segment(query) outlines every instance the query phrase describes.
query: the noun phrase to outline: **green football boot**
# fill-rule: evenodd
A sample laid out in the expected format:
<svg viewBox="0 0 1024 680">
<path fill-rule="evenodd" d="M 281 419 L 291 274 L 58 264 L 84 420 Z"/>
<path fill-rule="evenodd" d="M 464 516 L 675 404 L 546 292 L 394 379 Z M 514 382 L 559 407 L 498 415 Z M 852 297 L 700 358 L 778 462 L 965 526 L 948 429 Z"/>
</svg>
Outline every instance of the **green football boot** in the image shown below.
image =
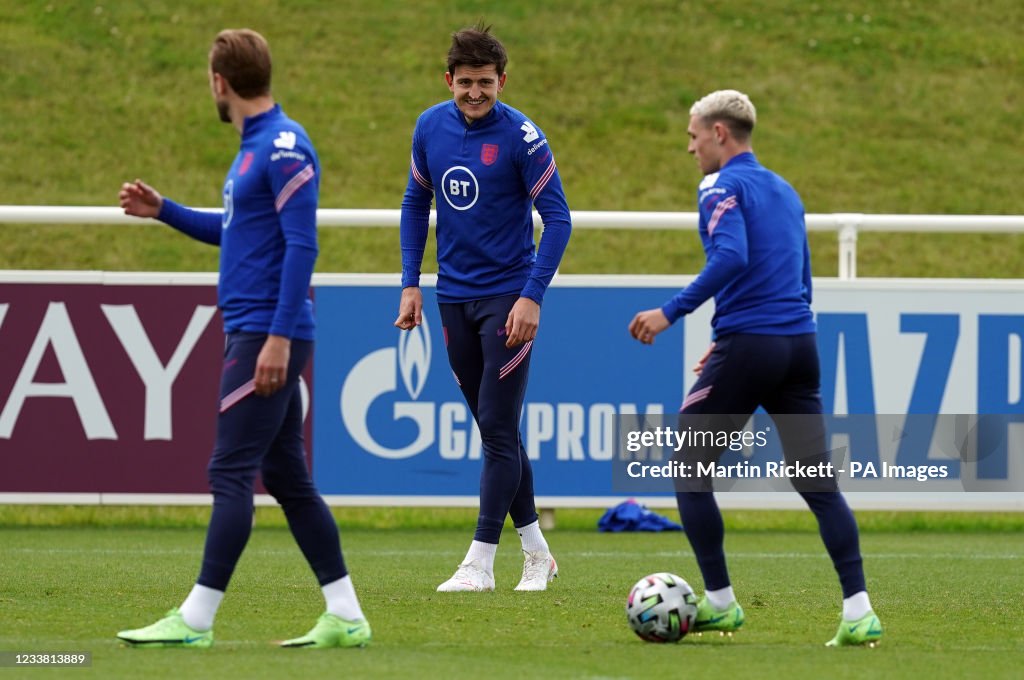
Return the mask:
<svg viewBox="0 0 1024 680">
<path fill-rule="evenodd" d="M 865 616 L 855 621 L 842 620 L 834 638 L 825 644 L 829 647 L 852 646 L 865 645 L 872 648 L 880 644 L 883 630 L 879 620 L 873 611 L 869 611 Z"/>
<path fill-rule="evenodd" d="M 212 630 L 202 632 L 192 629 L 185 623 L 179 610 L 175 608 L 167 613 L 165 617 L 153 624 L 143 628 L 118 632 L 117 636 L 121 641 L 136 647 L 172 647 L 209 648 L 213 643 L 213 635 Z"/>
<path fill-rule="evenodd" d="M 365 619 L 353 621 L 349 621 L 329 613 L 324 613 L 319 618 L 316 624 L 308 633 L 303 636 L 282 642 L 280 646 L 290 648 L 323 648 L 346 647 L 364 647 L 371 641 L 371 628 Z"/>
<path fill-rule="evenodd" d="M 742 609 L 735 600 L 724 610 L 718 610 L 714 608 L 705 595 L 698 603 L 696 619 L 692 631 L 697 633 L 718 632 L 722 635 L 730 635 L 743 625 L 745 617 Z"/>
</svg>

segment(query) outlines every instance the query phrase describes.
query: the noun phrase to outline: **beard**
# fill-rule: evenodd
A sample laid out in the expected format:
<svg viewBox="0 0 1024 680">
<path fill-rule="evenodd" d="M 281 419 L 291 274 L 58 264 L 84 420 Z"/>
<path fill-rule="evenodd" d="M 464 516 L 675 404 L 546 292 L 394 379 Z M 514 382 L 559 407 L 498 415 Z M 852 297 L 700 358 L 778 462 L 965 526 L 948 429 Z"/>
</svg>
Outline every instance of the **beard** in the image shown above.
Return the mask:
<svg viewBox="0 0 1024 680">
<path fill-rule="evenodd" d="M 229 109 L 228 102 L 218 100 L 215 102 L 219 117 L 221 122 L 228 123 L 232 122 L 229 113 Z"/>
</svg>

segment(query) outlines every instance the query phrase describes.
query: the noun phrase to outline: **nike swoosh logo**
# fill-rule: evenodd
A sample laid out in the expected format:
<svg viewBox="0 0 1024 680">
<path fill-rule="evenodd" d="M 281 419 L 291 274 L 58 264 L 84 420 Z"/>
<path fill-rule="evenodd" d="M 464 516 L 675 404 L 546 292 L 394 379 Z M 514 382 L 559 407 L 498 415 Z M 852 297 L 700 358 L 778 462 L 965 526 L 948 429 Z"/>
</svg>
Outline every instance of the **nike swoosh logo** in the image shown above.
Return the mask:
<svg viewBox="0 0 1024 680">
<path fill-rule="evenodd" d="M 859 623 L 858 623 L 856 624 L 848 627 L 848 632 L 853 633 L 859 628 L 861 624 Z"/>
<path fill-rule="evenodd" d="M 203 639 L 203 636 L 186 636 L 183 640 L 183 644 L 189 644 Z"/>
<path fill-rule="evenodd" d="M 353 628 L 349 628 L 346 630 L 347 634 L 351 635 L 361 630 L 361 627 L 355 627 Z"/>
<path fill-rule="evenodd" d="M 728 615 L 724 615 L 717 616 L 698 622 L 700 623 L 709 625 L 718 623 L 726 619 Z"/>
</svg>

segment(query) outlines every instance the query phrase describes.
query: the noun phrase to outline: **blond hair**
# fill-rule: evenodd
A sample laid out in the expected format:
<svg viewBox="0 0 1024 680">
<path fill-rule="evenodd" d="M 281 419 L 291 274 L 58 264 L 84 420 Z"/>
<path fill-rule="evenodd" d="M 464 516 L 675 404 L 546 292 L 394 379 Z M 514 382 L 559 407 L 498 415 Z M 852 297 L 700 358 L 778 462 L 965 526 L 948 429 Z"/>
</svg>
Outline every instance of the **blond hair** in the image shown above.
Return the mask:
<svg viewBox="0 0 1024 680">
<path fill-rule="evenodd" d="M 724 122 L 736 138 L 741 141 L 745 141 L 750 137 L 756 122 L 756 109 L 747 95 L 736 90 L 719 90 L 705 96 L 692 105 L 689 115 L 698 117 L 706 124 L 710 125 L 716 122 Z"/>
</svg>

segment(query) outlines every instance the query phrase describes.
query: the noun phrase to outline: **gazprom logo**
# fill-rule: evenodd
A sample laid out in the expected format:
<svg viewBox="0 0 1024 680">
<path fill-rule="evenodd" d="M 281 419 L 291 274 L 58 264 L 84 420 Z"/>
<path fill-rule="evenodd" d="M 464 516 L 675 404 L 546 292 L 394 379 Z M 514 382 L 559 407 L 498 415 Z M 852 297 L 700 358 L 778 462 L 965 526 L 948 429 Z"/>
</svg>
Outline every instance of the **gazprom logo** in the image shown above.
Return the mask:
<svg viewBox="0 0 1024 680">
<path fill-rule="evenodd" d="M 429 369 L 431 358 L 431 348 L 429 331 L 426 314 L 422 316 L 422 325 L 400 335 L 398 350 L 398 362 L 404 384 L 408 393 L 413 400 L 417 399 L 425 384 Z"/>
<path fill-rule="evenodd" d="M 352 444 L 371 456 L 391 460 L 403 460 L 422 454 L 428 465 L 444 462 L 481 460 L 482 442 L 478 425 L 448 371 L 440 370 L 429 384 L 433 353 L 428 315 L 425 311 L 421 327 L 399 332 L 395 344 L 369 350 L 352 364 L 341 385 L 339 404 L 342 423 Z M 520 427 L 527 456 L 532 460 L 547 459 L 571 462 L 612 460 L 616 449 L 615 425 L 619 414 L 663 414 L 662 404 L 649 404 L 642 410 L 634 403 L 588 402 L 529 402 L 524 405 Z"/>
<path fill-rule="evenodd" d="M 435 403 L 417 401 L 427 380 L 431 359 L 431 344 L 427 317 L 424 313 L 422 325 L 400 334 L 397 348 L 383 348 L 370 353 L 357 362 L 347 376 L 341 390 L 340 407 L 343 423 L 356 443 L 369 453 L 386 459 L 402 459 L 414 456 L 428 448 L 435 440 Z M 396 448 L 390 448 L 379 443 L 371 432 L 367 419 L 371 407 L 375 401 L 399 390 L 398 377 L 400 373 L 407 400 L 394 402 L 391 413 L 393 420 L 411 419 L 416 426 L 416 437 L 408 445 Z"/>
</svg>

